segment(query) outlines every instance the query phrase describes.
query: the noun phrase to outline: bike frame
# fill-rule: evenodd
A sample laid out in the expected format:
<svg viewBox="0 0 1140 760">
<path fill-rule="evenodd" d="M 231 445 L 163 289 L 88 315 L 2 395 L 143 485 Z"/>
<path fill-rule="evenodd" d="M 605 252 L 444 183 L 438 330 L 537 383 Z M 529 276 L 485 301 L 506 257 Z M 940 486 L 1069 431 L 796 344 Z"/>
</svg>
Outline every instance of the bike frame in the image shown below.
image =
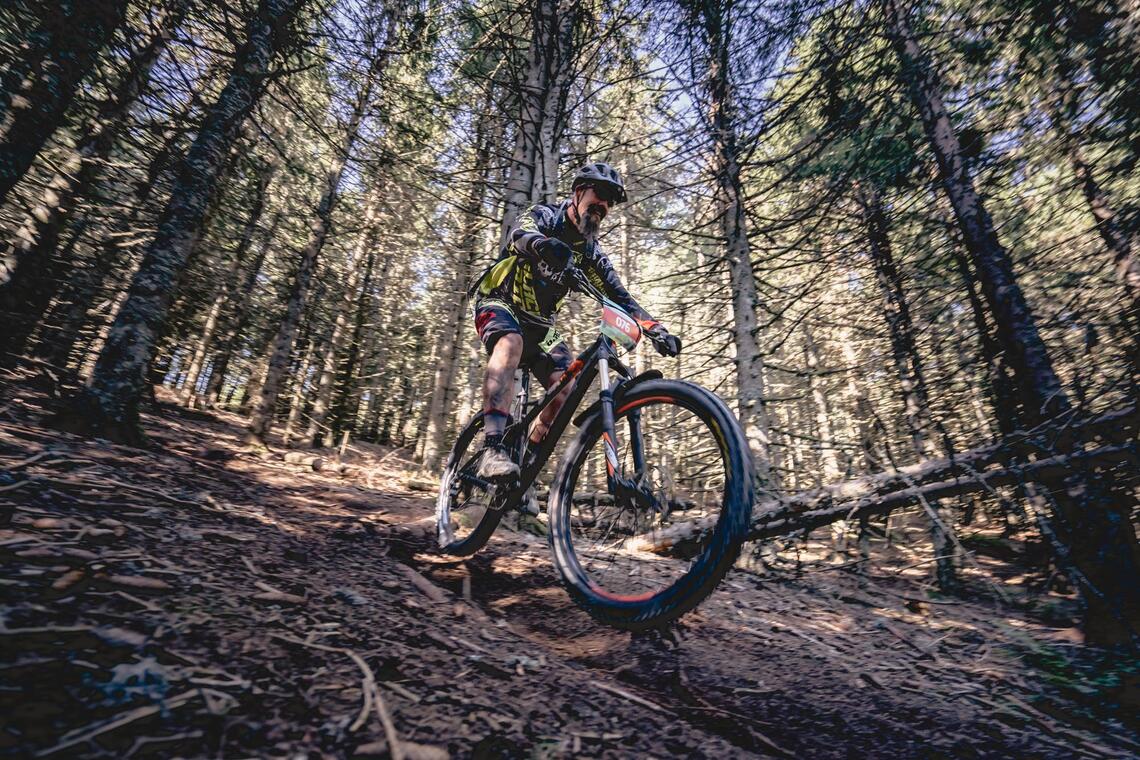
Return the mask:
<svg viewBox="0 0 1140 760">
<path fill-rule="evenodd" d="M 600 408 L 607 465 L 607 485 L 610 495 L 617 499 L 627 494 L 638 492 L 638 486 L 645 472 L 644 449 L 640 428 L 640 412 L 634 409 L 630 415 L 630 441 L 635 467 L 632 479 L 624 478 L 616 445 L 614 400 L 616 386 L 611 384 L 611 368 L 623 379 L 618 382 L 635 380 L 633 373 L 620 361 L 611 339 L 600 334 L 597 339 L 571 363 L 561 377 L 529 411 L 529 378 L 524 377 L 522 393 L 524 417 L 508 426 L 504 442 L 518 451 L 521 460 L 529 445 L 527 435 L 533 422 L 569 384 L 575 383 L 574 387 L 543 440 L 535 449 L 533 461 L 521 471 L 517 488 L 504 496 L 504 504 L 517 500 L 534 481 L 545 465 L 595 380 L 600 378 Z"/>
</svg>

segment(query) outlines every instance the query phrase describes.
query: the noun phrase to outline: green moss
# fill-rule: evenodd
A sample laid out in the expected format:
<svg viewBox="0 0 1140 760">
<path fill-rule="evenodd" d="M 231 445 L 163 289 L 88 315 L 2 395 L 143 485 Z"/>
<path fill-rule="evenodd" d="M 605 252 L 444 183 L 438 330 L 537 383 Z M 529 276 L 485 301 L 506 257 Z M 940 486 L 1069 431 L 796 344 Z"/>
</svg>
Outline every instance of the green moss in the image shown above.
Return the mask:
<svg viewBox="0 0 1140 760">
<path fill-rule="evenodd" d="M 1140 660 L 1135 654 L 1088 649 L 1083 649 L 1071 654 L 1053 646 L 1046 645 L 1026 639 L 1022 643 L 1020 654 L 1023 662 L 1038 672 L 1046 683 L 1071 702 L 1089 719 L 1110 717 L 1134 726 L 1140 723 Z M 1048 695 L 1042 695 L 1041 700 L 1048 700 Z"/>
</svg>

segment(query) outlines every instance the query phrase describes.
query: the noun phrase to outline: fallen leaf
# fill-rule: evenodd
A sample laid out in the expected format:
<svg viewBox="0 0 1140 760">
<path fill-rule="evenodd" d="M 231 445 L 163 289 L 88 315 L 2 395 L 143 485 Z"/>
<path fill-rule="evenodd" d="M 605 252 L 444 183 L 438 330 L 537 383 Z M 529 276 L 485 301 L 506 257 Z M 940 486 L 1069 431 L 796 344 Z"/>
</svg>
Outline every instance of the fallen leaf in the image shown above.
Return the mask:
<svg viewBox="0 0 1140 760">
<path fill-rule="evenodd" d="M 169 591 L 174 588 L 164 580 L 139 576 L 115 575 L 111 575 L 107 577 L 107 581 L 114 585 L 140 590 L 151 591 Z"/>
<path fill-rule="evenodd" d="M 409 760 L 449 760 L 449 755 L 448 751 L 440 747 L 420 744 L 412 742 L 401 742 L 400 746 L 403 751 L 403 756 Z"/>
<path fill-rule="evenodd" d="M 375 741 L 359 745 L 354 751 L 353 756 L 358 757 L 371 757 L 386 756 L 388 753 L 388 744 L 384 741 Z"/>
<path fill-rule="evenodd" d="M 306 598 L 280 591 L 267 591 L 252 595 L 252 599 L 263 602 L 270 603 L 277 603 L 297 605 L 302 605 L 306 603 Z"/>
<path fill-rule="evenodd" d="M 57 579 L 51 584 L 51 588 L 56 591 L 66 591 L 84 579 L 85 575 L 85 571 L 80 569 L 75 569 L 65 573 Z"/>
</svg>

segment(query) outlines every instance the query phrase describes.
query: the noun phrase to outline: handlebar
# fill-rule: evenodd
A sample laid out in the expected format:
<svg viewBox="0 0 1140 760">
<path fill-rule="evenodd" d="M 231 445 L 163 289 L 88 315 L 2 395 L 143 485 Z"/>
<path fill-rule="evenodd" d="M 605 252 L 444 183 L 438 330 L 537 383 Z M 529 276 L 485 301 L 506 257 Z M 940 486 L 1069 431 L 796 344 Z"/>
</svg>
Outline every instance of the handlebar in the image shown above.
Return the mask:
<svg viewBox="0 0 1140 760">
<path fill-rule="evenodd" d="M 605 303 L 607 299 L 604 294 L 588 280 L 582 270 L 570 263 L 566 268 L 566 273 L 573 281 L 573 288 L 601 304 Z M 681 341 L 677 336 L 662 335 L 642 329 L 642 334 L 647 337 L 660 353 L 666 353 L 662 349 L 668 348 L 670 336 L 676 345 L 676 353 L 680 353 Z"/>
<path fill-rule="evenodd" d="M 588 280 L 582 270 L 570 263 L 566 266 L 566 271 L 573 281 L 574 289 L 601 303 L 605 300 L 605 296 Z"/>
</svg>

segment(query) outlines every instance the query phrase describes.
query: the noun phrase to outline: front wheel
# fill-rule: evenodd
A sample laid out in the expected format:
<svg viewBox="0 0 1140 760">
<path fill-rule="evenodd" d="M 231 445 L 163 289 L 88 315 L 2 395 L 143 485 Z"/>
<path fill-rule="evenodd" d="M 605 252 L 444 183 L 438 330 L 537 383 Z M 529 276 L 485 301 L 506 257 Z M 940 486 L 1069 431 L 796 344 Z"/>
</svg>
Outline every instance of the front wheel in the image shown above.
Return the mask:
<svg viewBox="0 0 1140 760">
<path fill-rule="evenodd" d="M 609 625 L 634 630 L 661 625 L 689 611 L 707 597 L 731 567 L 748 532 L 754 496 L 751 459 L 736 420 L 721 400 L 698 386 L 683 381 L 655 380 L 638 384 L 615 402 L 615 430 L 622 474 L 637 487 L 614 496 L 608 492 L 601 414 L 587 420 L 563 459 L 552 489 L 550 538 L 556 565 L 573 599 L 595 618 Z M 634 451 L 641 448 L 643 467 L 636 466 Z"/>
</svg>

